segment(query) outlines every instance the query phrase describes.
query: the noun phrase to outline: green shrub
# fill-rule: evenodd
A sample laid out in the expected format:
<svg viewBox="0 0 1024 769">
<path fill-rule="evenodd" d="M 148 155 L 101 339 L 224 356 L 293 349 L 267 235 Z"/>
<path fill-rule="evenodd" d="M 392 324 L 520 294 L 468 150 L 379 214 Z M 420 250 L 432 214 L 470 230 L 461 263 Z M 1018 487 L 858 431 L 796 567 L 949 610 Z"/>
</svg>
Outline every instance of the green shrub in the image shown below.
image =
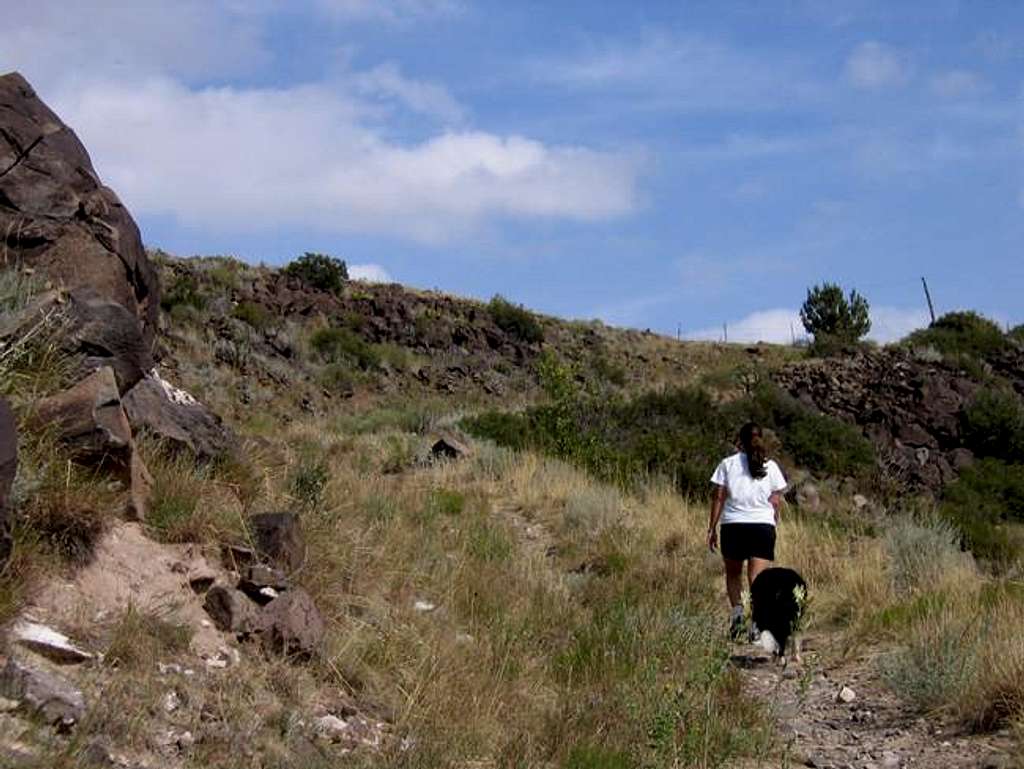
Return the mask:
<svg viewBox="0 0 1024 769">
<path fill-rule="evenodd" d="M 380 353 L 360 336 L 349 329 L 341 328 L 325 328 L 314 331 L 310 338 L 310 346 L 325 362 L 332 363 L 347 361 L 353 362 L 362 369 L 366 370 L 377 368 L 380 363 Z"/>
<path fill-rule="evenodd" d="M 806 299 L 800 311 L 800 317 L 804 328 L 818 340 L 822 338 L 829 338 L 832 344 L 854 343 L 870 331 L 869 305 L 864 297 L 853 289 L 847 298 L 838 285 L 826 282 L 808 290 Z"/>
<path fill-rule="evenodd" d="M 488 304 L 488 311 L 497 326 L 510 335 L 526 343 L 538 343 L 544 340 L 543 328 L 535 316 L 520 305 L 515 305 L 499 295 L 495 295 Z"/>
<path fill-rule="evenodd" d="M 307 252 L 287 265 L 283 271 L 285 275 L 296 278 L 310 287 L 334 294 L 339 294 L 349 278 L 346 263 L 342 260 L 320 253 Z"/>
<path fill-rule="evenodd" d="M 1007 335 L 1010 339 L 1018 343 L 1024 344 L 1024 323 L 1011 328 Z"/>
<path fill-rule="evenodd" d="M 991 560 L 999 564 L 1008 564 L 1018 556 L 1019 546 L 1005 524 L 1009 522 L 1024 522 L 1024 465 L 1007 463 L 993 458 L 985 458 L 965 469 L 957 480 L 945 488 L 940 511 L 962 532 L 965 544 L 979 557 Z"/>
<path fill-rule="evenodd" d="M 273 314 L 264 306 L 256 302 L 250 301 L 243 301 L 233 308 L 232 312 L 232 316 L 246 323 L 250 326 L 258 331 L 266 331 L 273 324 Z"/>
<path fill-rule="evenodd" d="M 520 414 L 489 412 L 463 421 L 466 431 L 512 449 L 535 448 L 576 463 L 600 478 L 629 486 L 656 474 L 673 480 L 682 493 L 704 493 L 715 464 L 731 451 L 738 426 L 751 419 L 776 432 L 786 455 L 817 474 L 868 478 L 874 467 L 874 447 L 856 428 L 831 417 L 814 414 L 773 385 L 761 384 L 748 397 L 717 405 L 703 388 L 691 387 L 645 394 L 628 402 L 604 396 L 594 397 L 577 390 L 570 372 L 562 371 L 565 376 L 548 373 L 545 388 L 555 396 L 552 402 Z"/>
<path fill-rule="evenodd" d="M 189 307 L 201 312 L 206 308 L 207 301 L 194 277 L 190 275 L 177 276 L 173 283 L 163 289 L 160 301 L 161 306 L 164 311 L 169 313 L 177 307 Z"/>
<path fill-rule="evenodd" d="M 927 328 L 915 331 L 903 340 L 902 344 L 912 347 L 932 347 L 947 356 L 965 355 L 983 359 L 1005 348 L 1007 344 L 1007 338 L 996 323 L 973 311 L 950 312 L 942 316 Z"/>
<path fill-rule="evenodd" d="M 1012 391 L 992 388 L 987 388 L 979 391 L 965 410 L 963 416 L 965 444 L 978 456 L 993 457 L 1011 462 L 1024 462 L 1024 401 Z"/>
</svg>

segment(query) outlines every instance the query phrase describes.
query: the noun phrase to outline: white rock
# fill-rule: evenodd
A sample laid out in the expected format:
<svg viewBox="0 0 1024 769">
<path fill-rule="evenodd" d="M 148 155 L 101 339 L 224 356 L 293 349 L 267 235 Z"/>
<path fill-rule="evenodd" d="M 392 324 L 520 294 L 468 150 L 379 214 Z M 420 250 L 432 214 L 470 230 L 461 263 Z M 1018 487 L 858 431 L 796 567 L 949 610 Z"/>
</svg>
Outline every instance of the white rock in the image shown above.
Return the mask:
<svg viewBox="0 0 1024 769">
<path fill-rule="evenodd" d="M 857 510 L 861 510 L 868 505 L 868 499 L 864 495 L 860 494 L 855 494 L 852 499 L 854 506 Z"/>
<path fill-rule="evenodd" d="M 82 663 L 94 659 L 94 655 L 82 649 L 75 644 L 65 635 L 45 625 L 36 622 L 21 620 L 15 624 L 11 631 L 11 637 L 16 643 L 52 660 L 64 664 Z"/>
<path fill-rule="evenodd" d="M 266 586 L 259 590 L 260 594 L 273 599 L 279 597 L 279 592 L 272 587 Z"/>
<path fill-rule="evenodd" d="M 195 739 L 191 731 L 184 731 L 177 736 L 177 743 L 180 749 L 187 750 L 195 745 Z"/>
<path fill-rule="evenodd" d="M 418 612 L 432 612 L 437 608 L 435 604 L 431 602 L 423 600 L 417 600 L 413 606 L 414 610 Z"/>
<path fill-rule="evenodd" d="M 328 714 L 314 720 L 314 730 L 319 734 L 326 737 L 337 737 L 346 733 L 349 728 L 349 724 L 344 720 L 334 715 Z"/>
<path fill-rule="evenodd" d="M 7 697 L 0 697 L 0 713 L 12 712 L 19 707 L 18 701 L 5 698 Z"/>
<path fill-rule="evenodd" d="M 172 713 L 180 707 L 182 703 L 181 699 L 177 692 L 171 689 L 165 696 L 163 700 L 163 707 L 167 713 Z"/>
<path fill-rule="evenodd" d="M 456 633 L 455 638 L 456 643 L 462 645 L 466 645 L 475 643 L 475 638 L 470 634 L 461 631 Z"/>
<path fill-rule="evenodd" d="M 881 755 L 880 766 L 884 769 L 899 769 L 901 763 L 898 755 L 890 751 L 886 751 Z"/>
<path fill-rule="evenodd" d="M 158 671 L 161 675 L 176 674 L 182 674 L 182 669 L 180 665 L 173 663 L 166 664 L 158 662 L 157 665 Z"/>
<path fill-rule="evenodd" d="M 843 686 L 836 695 L 836 700 L 848 704 L 856 700 L 857 695 L 854 690 L 847 686 Z"/>
</svg>

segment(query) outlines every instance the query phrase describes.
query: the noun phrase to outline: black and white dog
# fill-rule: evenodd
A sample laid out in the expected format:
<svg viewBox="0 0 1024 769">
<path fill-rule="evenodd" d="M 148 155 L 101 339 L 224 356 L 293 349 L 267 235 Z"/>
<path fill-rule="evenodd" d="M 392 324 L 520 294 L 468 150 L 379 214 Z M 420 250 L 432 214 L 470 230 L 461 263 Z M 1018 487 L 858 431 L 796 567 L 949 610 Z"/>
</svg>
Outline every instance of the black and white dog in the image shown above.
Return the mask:
<svg viewBox="0 0 1024 769">
<path fill-rule="evenodd" d="M 756 577 L 750 589 L 751 612 L 752 620 L 760 634 L 758 642 L 765 650 L 773 653 L 785 667 L 787 663 L 787 646 L 792 642 L 793 658 L 799 663 L 801 659 L 800 636 L 801 622 L 808 597 L 806 583 L 799 573 L 789 568 L 773 567 L 764 570 Z"/>
</svg>

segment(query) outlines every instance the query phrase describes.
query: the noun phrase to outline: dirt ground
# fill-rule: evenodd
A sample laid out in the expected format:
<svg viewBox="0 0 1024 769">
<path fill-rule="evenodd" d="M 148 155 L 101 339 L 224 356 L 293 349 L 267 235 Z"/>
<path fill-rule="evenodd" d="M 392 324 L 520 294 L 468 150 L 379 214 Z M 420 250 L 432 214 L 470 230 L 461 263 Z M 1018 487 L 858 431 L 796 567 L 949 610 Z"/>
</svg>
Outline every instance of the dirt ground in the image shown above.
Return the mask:
<svg viewBox="0 0 1024 769">
<path fill-rule="evenodd" d="M 787 746 L 781 761 L 776 759 L 761 766 L 805 766 L 820 769 L 959 769 L 964 766 L 979 769 L 1006 769 L 1019 766 L 1015 743 L 1009 732 L 972 736 L 956 726 L 919 716 L 892 694 L 879 678 L 877 662 L 869 652 L 855 660 L 843 660 L 830 646 L 831 640 L 826 633 L 807 637 L 802 664 L 792 663 L 785 671 L 766 653 L 755 645 L 737 644 L 732 660 L 743 670 L 749 694 L 774 704 L 780 737 Z M 845 686 L 855 695 L 848 703 L 838 697 Z"/>
</svg>

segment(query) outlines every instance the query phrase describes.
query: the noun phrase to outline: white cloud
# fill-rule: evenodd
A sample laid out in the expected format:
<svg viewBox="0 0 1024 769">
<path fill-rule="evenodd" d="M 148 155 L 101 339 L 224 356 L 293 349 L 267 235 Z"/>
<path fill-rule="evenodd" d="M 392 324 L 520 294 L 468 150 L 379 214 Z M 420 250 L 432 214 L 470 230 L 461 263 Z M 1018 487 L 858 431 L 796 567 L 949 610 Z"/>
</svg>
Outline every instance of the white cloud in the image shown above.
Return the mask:
<svg viewBox="0 0 1024 769">
<path fill-rule="evenodd" d="M 927 327 L 930 319 L 927 310 L 906 308 L 888 307 L 871 308 L 872 327 L 869 337 L 877 341 L 884 342 L 895 341 L 904 337 L 915 329 Z"/>
<path fill-rule="evenodd" d="M 367 71 L 354 74 L 351 79 L 356 91 L 367 96 L 378 96 L 395 99 L 411 111 L 436 118 L 448 124 L 459 124 L 464 121 L 465 111 L 447 89 L 438 84 L 406 78 L 398 66 L 392 63 L 386 63 Z"/>
<path fill-rule="evenodd" d="M 977 96 L 986 93 L 991 90 L 990 84 L 977 73 L 964 70 L 953 70 L 933 77 L 929 83 L 931 91 L 937 95 L 946 98 L 956 98 Z"/>
<path fill-rule="evenodd" d="M 787 344 L 807 337 L 797 310 L 781 308 L 754 312 L 738 320 L 727 321 L 725 329 L 720 325 L 683 333 L 685 339 L 722 341 L 727 333 L 729 342 L 748 343 L 763 342 Z M 905 336 L 912 331 L 928 325 L 928 316 L 925 310 L 882 306 L 871 308 L 872 328 L 867 338 L 883 343 L 895 341 Z"/>
<path fill-rule="evenodd" d="M 550 146 L 528 138 L 465 130 L 444 132 L 415 144 L 400 144 L 385 138 L 384 129 L 370 123 L 366 104 L 319 84 L 282 89 L 188 88 L 169 78 L 152 78 L 141 84 L 96 82 L 60 91 L 51 104 L 73 126 L 91 153 L 98 171 L 136 213 L 171 214 L 186 224 L 222 230 L 299 226 L 317 230 L 383 233 L 437 243 L 465 234 L 496 217 L 538 217 L 595 220 L 628 213 L 635 207 L 636 158 L 571 146 Z"/>
<path fill-rule="evenodd" d="M 684 332 L 683 338 L 697 340 L 722 341 L 727 338 L 729 342 L 751 343 L 758 342 L 781 343 L 791 343 L 794 338 L 801 340 L 805 335 L 797 312 L 789 309 L 778 308 L 755 312 L 739 320 L 728 321 L 723 325 L 708 327 L 689 332 Z"/>
<path fill-rule="evenodd" d="M 153 74 L 163 74 L 185 79 L 221 77 L 240 74 L 269 61 L 263 42 L 259 15 L 232 3 L 185 0 L 168 3 L 161 0 L 94 0 L 84 3 L 61 0 L 37 0 L 31 3 L 5 3 L 3 10 L 4 39 L 0 52 L 0 72 L 19 70 L 42 92 L 80 76 L 113 78 L 126 81 Z"/>
<path fill-rule="evenodd" d="M 858 88 L 873 90 L 902 86 L 910 80 L 909 64 L 904 54 L 896 49 L 881 43 L 870 41 L 858 45 L 847 59 L 845 66 L 845 76 L 849 83 Z"/>
<path fill-rule="evenodd" d="M 765 56 L 712 39 L 694 35 L 680 36 L 650 34 L 628 45 L 615 41 L 558 57 L 535 61 L 530 66 L 529 75 L 534 81 L 568 87 L 574 91 L 586 89 L 599 90 L 612 96 L 624 92 L 647 97 L 653 107 L 665 106 L 674 110 L 733 108 L 748 110 L 785 105 L 821 94 L 797 60 L 783 55 L 773 55 L 768 64 Z"/>
<path fill-rule="evenodd" d="M 329 16 L 339 20 L 383 20 L 393 22 L 423 17 L 456 15 L 463 12 L 464 4 L 458 0 L 315 0 L 316 6 Z"/>
<path fill-rule="evenodd" d="M 358 264 L 348 265 L 347 269 L 349 276 L 352 280 L 356 280 L 377 283 L 389 283 L 394 282 L 392 277 L 385 268 L 378 264 L 369 263 L 367 264 Z"/>
</svg>

